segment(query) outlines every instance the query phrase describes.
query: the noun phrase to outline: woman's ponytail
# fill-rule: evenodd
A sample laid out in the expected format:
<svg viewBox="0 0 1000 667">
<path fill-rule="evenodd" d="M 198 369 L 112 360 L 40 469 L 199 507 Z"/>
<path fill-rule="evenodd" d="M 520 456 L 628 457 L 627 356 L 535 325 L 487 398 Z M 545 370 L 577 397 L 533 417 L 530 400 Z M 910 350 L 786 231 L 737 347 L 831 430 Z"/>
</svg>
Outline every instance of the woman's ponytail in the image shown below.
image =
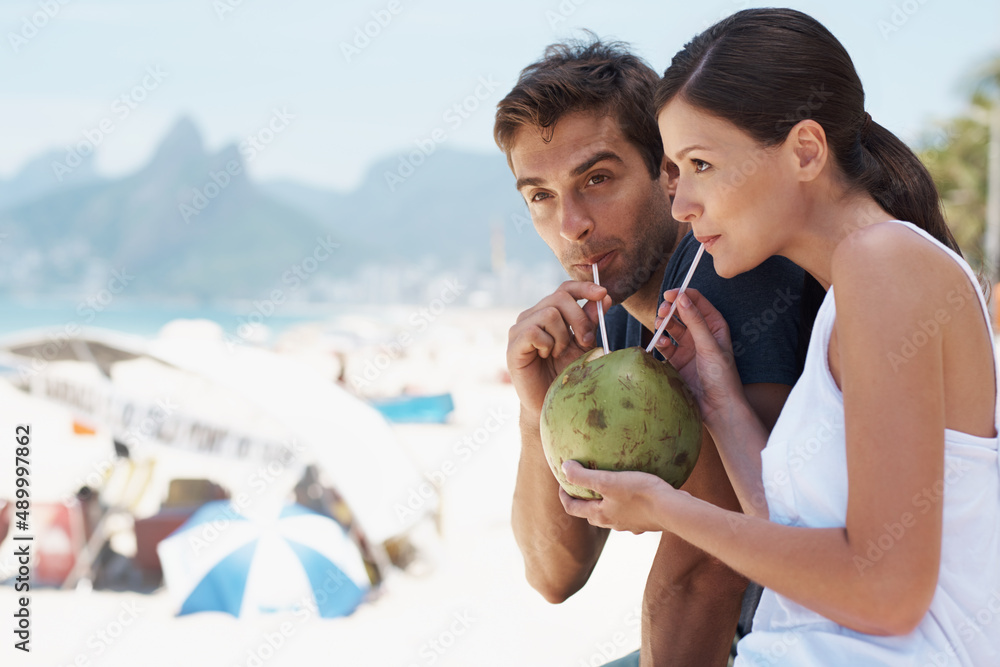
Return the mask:
<svg viewBox="0 0 1000 667">
<path fill-rule="evenodd" d="M 840 161 L 848 177 L 856 187 L 868 192 L 883 209 L 898 219 L 911 222 L 926 231 L 960 255 L 961 251 L 944 219 L 937 189 L 928 171 L 916 155 L 892 133 L 877 123 L 867 113 L 858 134 L 858 147 L 853 153 Z"/>
</svg>

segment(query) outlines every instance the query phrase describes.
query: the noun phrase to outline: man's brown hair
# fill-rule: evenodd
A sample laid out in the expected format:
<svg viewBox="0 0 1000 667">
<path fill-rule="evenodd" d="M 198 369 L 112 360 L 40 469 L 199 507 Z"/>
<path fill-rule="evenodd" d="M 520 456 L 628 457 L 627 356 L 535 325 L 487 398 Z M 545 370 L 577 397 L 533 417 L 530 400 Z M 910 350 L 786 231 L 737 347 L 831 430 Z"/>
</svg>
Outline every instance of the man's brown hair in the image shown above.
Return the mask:
<svg viewBox="0 0 1000 667">
<path fill-rule="evenodd" d="M 544 140 L 551 140 L 554 126 L 565 113 L 584 112 L 613 116 L 622 133 L 642 154 L 652 178 L 657 179 L 660 175 L 663 152 L 662 143 L 655 117 L 654 96 L 660 77 L 645 61 L 629 52 L 627 44 L 620 42 L 602 42 L 590 32 L 591 41 L 571 41 L 547 46 L 542 59 L 523 69 L 515 86 L 498 104 L 493 135 L 497 144 L 505 153 L 510 165 L 510 155 L 517 132 L 524 126 L 540 128 Z"/>
</svg>

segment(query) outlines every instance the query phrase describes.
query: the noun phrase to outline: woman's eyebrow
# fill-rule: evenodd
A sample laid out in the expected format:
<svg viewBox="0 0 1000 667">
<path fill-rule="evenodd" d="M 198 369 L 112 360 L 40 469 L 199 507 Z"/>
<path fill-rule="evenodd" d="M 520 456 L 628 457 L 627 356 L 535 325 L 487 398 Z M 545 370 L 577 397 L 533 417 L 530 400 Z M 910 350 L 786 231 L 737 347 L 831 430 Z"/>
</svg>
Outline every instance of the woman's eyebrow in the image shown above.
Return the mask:
<svg viewBox="0 0 1000 667">
<path fill-rule="evenodd" d="M 695 144 L 687 147 L 680 151 L 677 155 L 677 161 L 682 160 L 686 154 L 694 150 L 709 150 L 708 147 L 699 144 Z"/>
</svg>

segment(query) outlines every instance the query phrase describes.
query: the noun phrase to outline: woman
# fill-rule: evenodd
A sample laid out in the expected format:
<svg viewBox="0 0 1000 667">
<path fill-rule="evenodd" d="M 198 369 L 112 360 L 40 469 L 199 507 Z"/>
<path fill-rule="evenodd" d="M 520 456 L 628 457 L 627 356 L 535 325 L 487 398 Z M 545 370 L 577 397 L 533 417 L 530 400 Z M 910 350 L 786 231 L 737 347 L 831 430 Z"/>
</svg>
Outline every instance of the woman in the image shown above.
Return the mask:
<svg viewBox="0 0 1000 667">
<path fill-rule="evenodd" d="M 660 346 L 694 391 L 745 513 L 732 513 L 696 499 L 645 473 L 593 471 L 569 461 L 564 467 L 569 481 L 598 491 L 604 499 L 590 502 L 560 493 L 566 510 L 597 525 L 630 531 L 670 530 L 766 587 L 751 633 L 740 642 L 737 665 L 1000 665 L 1000 466 L 997 455 L 997 374 L 986 304 L 944 221 L 934 184 L 912 151 L 865 113 L 862 85 L 843 46 L 817 21 L 792 10 L 763 9 L 738 12 L 697 37 L 675 56 L 658 90 L 659 123 L 667 159 L 676 166 L 673 217 L 690 223 L 724 278 L 746 271 L 776 254 L 801 264 L 827 291 L 812 333 L 805 368 L 769 438 L 747 404 L 733 366 L 728 330 L 715 309 L 692 289 L 679 298 L 678 311 L 688 330 L 672 323 L 668 329 L 681 346 Z M 678 294 L 667 292 L 660 317 Z"/>
</svg>

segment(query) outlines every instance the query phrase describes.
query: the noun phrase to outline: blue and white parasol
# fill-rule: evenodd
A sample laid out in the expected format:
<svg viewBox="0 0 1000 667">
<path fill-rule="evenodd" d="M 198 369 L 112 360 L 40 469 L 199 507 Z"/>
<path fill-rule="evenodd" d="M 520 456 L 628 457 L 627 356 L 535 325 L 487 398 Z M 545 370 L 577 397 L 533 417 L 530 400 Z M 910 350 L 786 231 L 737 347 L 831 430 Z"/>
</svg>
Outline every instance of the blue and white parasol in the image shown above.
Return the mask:
<svg viewBox="0 0 1000 667">
<path fill-rule="evenodd" d="M 179 606 L 179 615 L 203 611 L 219 611 L 238 616 L 248 613 L 309 608 L 325 618 L 349 615 L 360 604 L 371 585 L 360 551 L 337 522 L 297 504 L 288 505 L 269 519 L 249 518 L 234 510 L 230 501 L 215 501 L 205 505 L 157 547 L 168 590 Z"/>
</svg>

